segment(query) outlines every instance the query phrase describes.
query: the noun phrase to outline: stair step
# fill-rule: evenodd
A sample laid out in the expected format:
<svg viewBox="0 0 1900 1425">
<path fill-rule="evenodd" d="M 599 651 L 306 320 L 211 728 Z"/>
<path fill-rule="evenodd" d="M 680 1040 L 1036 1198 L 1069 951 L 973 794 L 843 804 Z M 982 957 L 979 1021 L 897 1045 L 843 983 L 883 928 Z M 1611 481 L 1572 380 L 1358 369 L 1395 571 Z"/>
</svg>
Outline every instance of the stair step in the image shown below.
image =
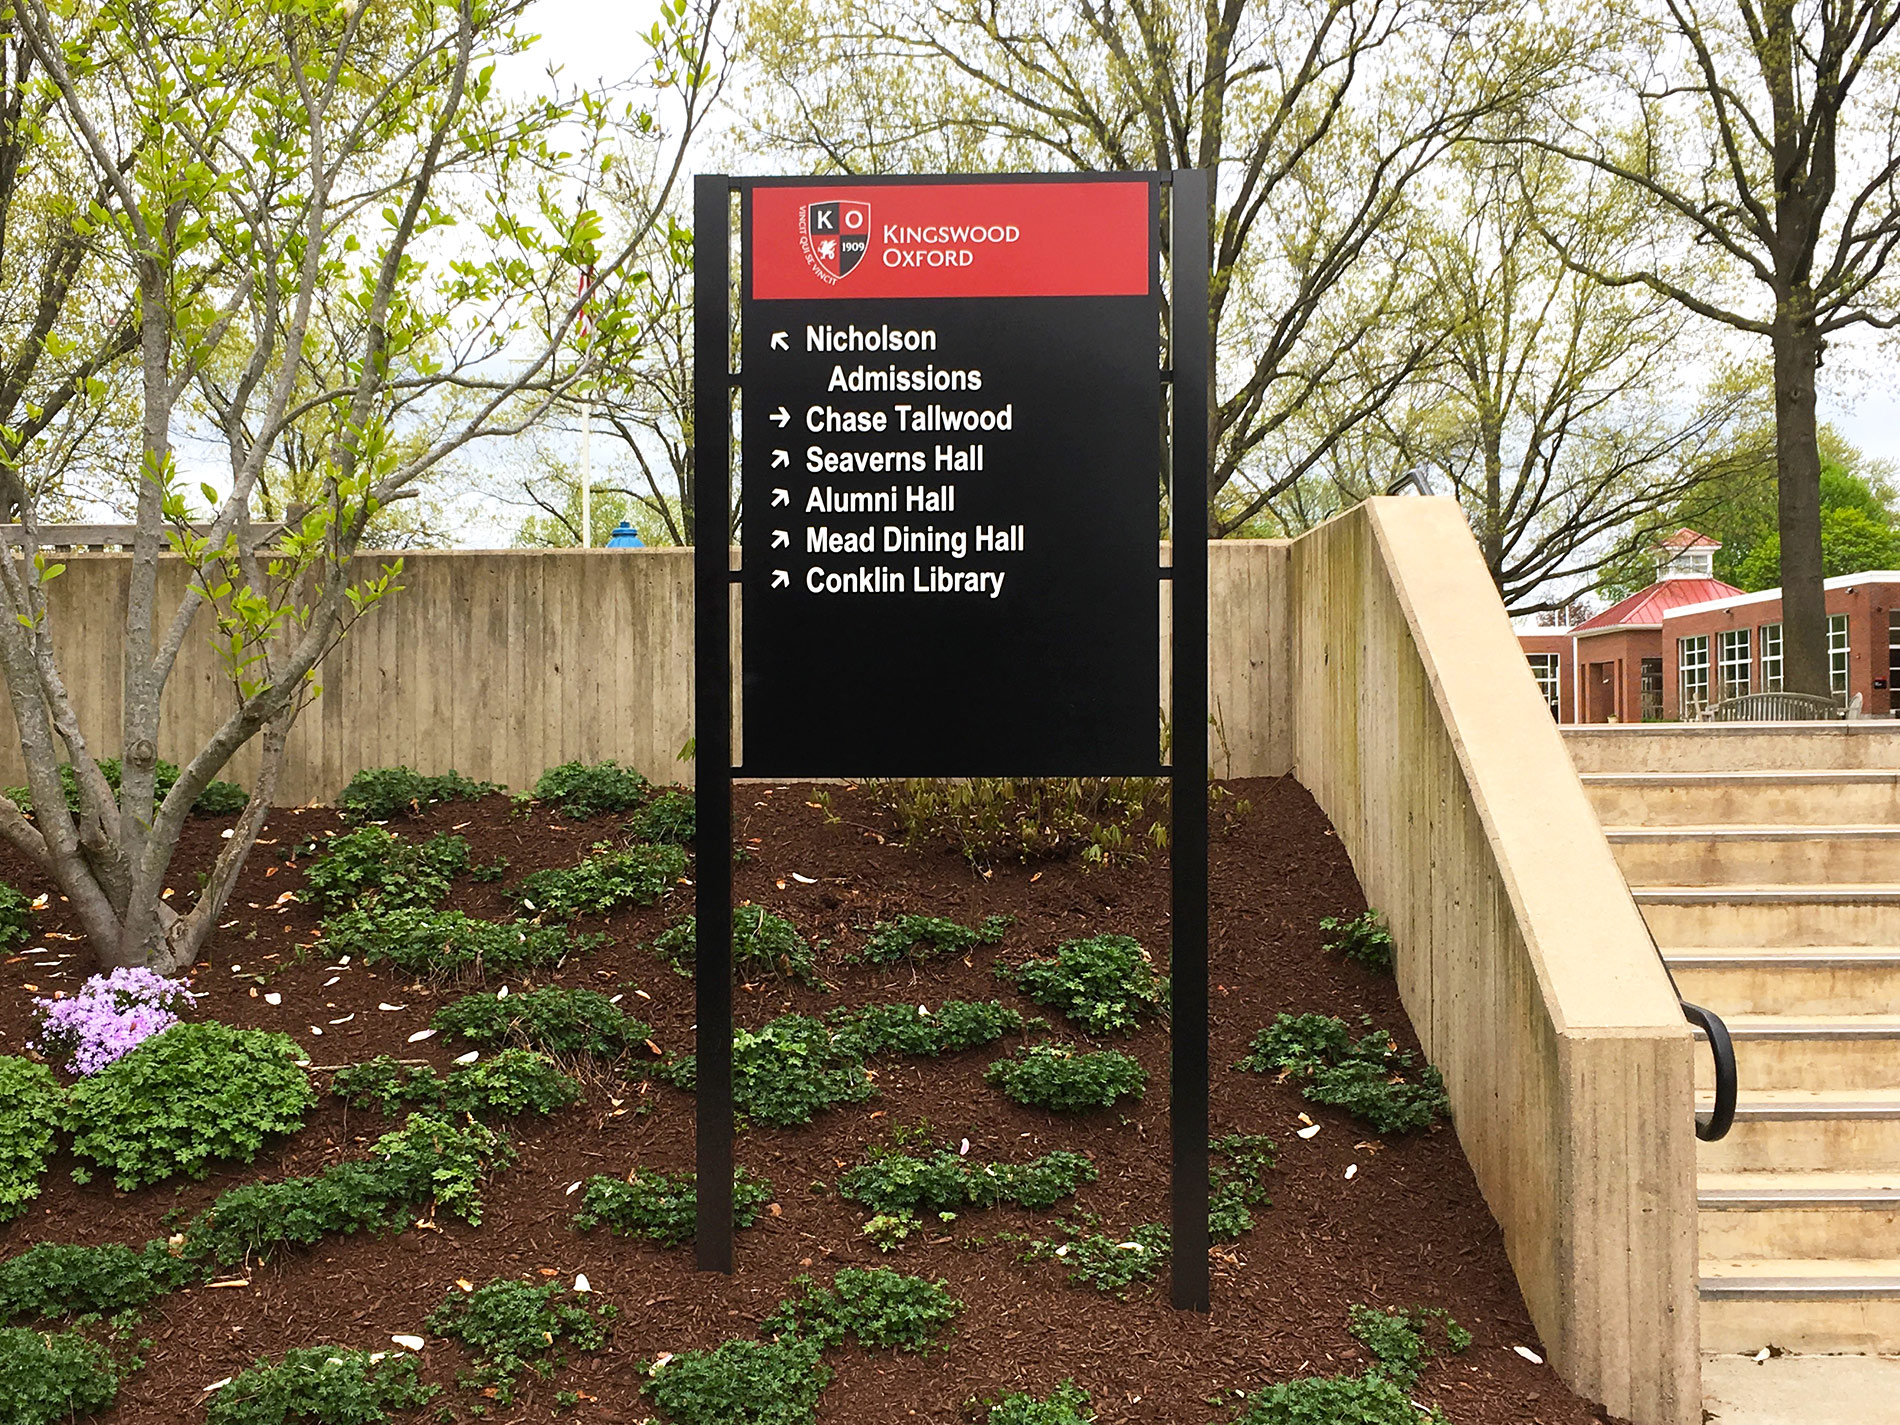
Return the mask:
<svg viewBox="0 0 1900 1425">
<path fill-rule="evenodd" d="M 1566 727 L 1563 739 L 1580 773 L 1761 770 L 1900 769 L 1900 723 L 1885 719 L 1798 724 L 1733 723 L 1660 726 Z"/>
<path fill-rule="evenodd" d="M 1822 947 L 1722 949 L 1670 947 L 1662 953 L 1681 994 L 1691 1002 L 1716 1009 L 1726 1017 L 1732 1014 L 1786 1014 L 1792 1016 L 1824 1016 L 1858 1014 L 1900 1015 L 1900 947 Z"/>
<path fill-rule="evenodd" d="M 1620 868 L 1632 886 L 1663 884 L 1704 887 L 1792 883 L 1832 885 L 1878 882 L 1900 870 L 1900 824 L 1804 826 L 1762 825 L 1641 827 L 1609 826 L 1604 830 Z"/>
<path fill-rule="evenodd" d="M 1784 947 L 1900 947 L 1900 884 L 1885 881 L 1847 884 L 1636 885 L 1631 891 L 1657 943 L 1684 949 Z"/>
<path fill-rule="evenodd" d="M 1741 1091 L 1784 1089 L 1900 1089 L 1900 1017 L 1865 1014 L 1799 1017 L 1775 1014 L 1728 1014 L 1723 1016 L 1733 1042 Z M 1713 1059 L 1705 1052 L 1696 1057 L 1697 1087 L 1713 1088 Z"/>
<path fill-rule="evenodd" d="M 1701 1264 L 1701 1332 L 1704 1351 L 1743 1353 L 1769 1344 L 1796 1351 L 1857 1351 L 1892 1352 L 1900 1341 L 1900 1258 L 1871 1258 L 1855 1261 L 1802 1258 L 1731 1260 L 1704 1258 Z"/>
<path fill-rule="evenodd" d="M 1585 788 L 1602 824 L 1652 827 L 1715 824 L 1900 824 L 1900 769 L 1839 769 L 1803 771 L 1603 772 L 1580 774 Z"/>
<path fill-rule="evenodd" d="M 1900 1172 L 1882 1174 L 1745 1172 L 1701 1175 L 1698 1184 L 1701 1255 L 1726 1260 L 1798 1258 L 1821 1259 L 1883 1258 L 1900 1254 Z"/>
<path fill-rule="evenodd" d="M 1815 1090 L 1811 1089 L 1746 1090 L 1739 1095 L 1735 1121 L 1727 1137 L 1714 1143 L 1698 1143 L 1698 1163 L 1703 1172 L 1774 1171 L 1828 1171 L 1873 1172 L 1900 1171 L 1900 1089 Z M 1708 1091 L 1697 1092 L 1697 1110 L 1706 1114 L 1712 1103 Z"/>
</svg>

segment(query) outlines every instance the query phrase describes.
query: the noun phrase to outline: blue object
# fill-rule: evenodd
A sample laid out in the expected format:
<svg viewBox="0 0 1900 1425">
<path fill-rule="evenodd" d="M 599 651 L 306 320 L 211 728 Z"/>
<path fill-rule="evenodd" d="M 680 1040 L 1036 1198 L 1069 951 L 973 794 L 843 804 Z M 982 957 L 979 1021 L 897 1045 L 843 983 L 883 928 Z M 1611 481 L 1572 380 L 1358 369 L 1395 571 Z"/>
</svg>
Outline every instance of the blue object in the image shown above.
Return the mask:
<svg viewBox="0 0 1900 1425">
<path fill-rule="evenodd" d="M 629 521 L 622 520 L 612 532 L 606 546 L 608 548 L 643 548 L 643 542 Z"/>
</svg>

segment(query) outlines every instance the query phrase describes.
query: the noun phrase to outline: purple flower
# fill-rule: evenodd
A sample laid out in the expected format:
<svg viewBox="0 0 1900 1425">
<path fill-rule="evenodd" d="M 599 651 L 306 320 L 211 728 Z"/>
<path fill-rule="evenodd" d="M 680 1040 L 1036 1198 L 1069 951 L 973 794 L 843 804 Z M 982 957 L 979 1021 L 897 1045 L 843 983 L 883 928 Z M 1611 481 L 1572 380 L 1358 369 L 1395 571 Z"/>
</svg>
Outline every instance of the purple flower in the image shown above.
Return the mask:
<svg viewBox="0 0 1900 1425">
<path fill-rule="evenodd" d="M 72 998 L 39 999 L 34 1002 L 43 1015 L 40 1038 L 33 1046 L 52 1059 L 65 1058 L 67 1067 L 78 1076 L 91 1076 L 123 1056 L 140 1043 L 179 1022 L 178 1011 L 188 1007 L 193 998 L 186 981 L 168 979 L 147 968 L 119 968 L 90 978 Z"/>
</svg>

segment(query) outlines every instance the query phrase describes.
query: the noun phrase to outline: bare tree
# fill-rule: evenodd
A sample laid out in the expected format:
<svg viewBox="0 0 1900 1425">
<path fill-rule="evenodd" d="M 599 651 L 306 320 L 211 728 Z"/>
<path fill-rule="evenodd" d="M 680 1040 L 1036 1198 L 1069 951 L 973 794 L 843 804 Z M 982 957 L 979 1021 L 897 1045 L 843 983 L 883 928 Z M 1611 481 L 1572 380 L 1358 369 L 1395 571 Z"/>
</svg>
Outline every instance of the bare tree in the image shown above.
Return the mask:
<svg viewBox="0 0 1900 1425">
<path fill-rule="evenodd" d="M 1797 5 L 1794 0 L 1636 0 L 1605 12 L 1620 50 L 1617 62 L 1589 75 L 1587 93 L 1553 101 L 1548 130 L 1523 134 L 1522 141 L 1608 175 L 1648 201 L 1659 225 L 1659 243 L 1647 261 L 1604 262 L 1552 235 L 1578 268 L 1608 284 L 1645 287 L 1702 316 L 1768 342 L 1773 360 L 1787 687 L 1824 696 L 1829 688 L 1821 543 L 1815 373 L 1834 334 L 1858 325 L 1887 328 L 1900 319 L 1888 264 L 1900 235 L 1900 73 L 1891 45 L 1900 7 L 1892 0 Z M 1685 280 L 1672 265 L 1686 242 L 1715 261 L 1703 280 Z"/>
</svg>

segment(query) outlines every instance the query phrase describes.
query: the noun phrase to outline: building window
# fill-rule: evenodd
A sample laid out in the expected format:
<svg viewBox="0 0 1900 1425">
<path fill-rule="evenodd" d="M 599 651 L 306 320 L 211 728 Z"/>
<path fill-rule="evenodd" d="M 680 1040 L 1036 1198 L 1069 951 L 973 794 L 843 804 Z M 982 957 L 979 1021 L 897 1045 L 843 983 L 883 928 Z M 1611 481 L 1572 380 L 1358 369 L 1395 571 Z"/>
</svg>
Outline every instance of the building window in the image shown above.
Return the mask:
<svg viewBox="0 0 1900 1425">
<path fill-rule="evenodd" d="M 1560 655 L 1553 653 L 1530 653 L 1528 657 L 1530 667 L 1541 693 L 1549 708 L 1554 719 L 1561 721 L 1560 680 Z"/>
<path fill-rule="evenodd" d="M 1763 690 L 1770 693 L 1784 691 L 1782 641 L 1783 626 L 1780 622 L 1762 626 L 1759 631 L 1761 667 Z"/>
<path fill-rule="evenodd" d="M 1663 660 L 1659 657 L 1645 657 L 1640 660 L 1640 690 L 1641 718 L 1645 721 L 1657 721 L 1663 717 Z"/>
<path fill-rule="evenodd" d="M 1836 697 L 1845 700 L 1848 691 L 1849 669 L 1849 624 L 1847 614 L 1835 614 L 1828 617 L 1828 642 L 1830 681 L 1831 690 Z"/>
<path fill-rule="evenodd" d="M 1889 663 L 1888 674 L 1890 703 L 1897 684 L 1900 684 L 1900 608 L 1889 611 Z M 1895 707 L 1900 707 L 1900 703 L 1895 703 Z"/>
<path fill-rule="evenodd" d="M 1709 702 L 1709 643 L 1707 635 L 1678 638 L 1679 700 L 1679 717 L 1686 720 L 1699 716 Z"/>
<path fill-rule="evenodd" d="M 1747 696 L 1750 690 L 1751 665 L 1749 629 L 1722 630 L 1718 635 L 1718 678 L 1719 698 L 1724 701 Z"/>
</svg>

